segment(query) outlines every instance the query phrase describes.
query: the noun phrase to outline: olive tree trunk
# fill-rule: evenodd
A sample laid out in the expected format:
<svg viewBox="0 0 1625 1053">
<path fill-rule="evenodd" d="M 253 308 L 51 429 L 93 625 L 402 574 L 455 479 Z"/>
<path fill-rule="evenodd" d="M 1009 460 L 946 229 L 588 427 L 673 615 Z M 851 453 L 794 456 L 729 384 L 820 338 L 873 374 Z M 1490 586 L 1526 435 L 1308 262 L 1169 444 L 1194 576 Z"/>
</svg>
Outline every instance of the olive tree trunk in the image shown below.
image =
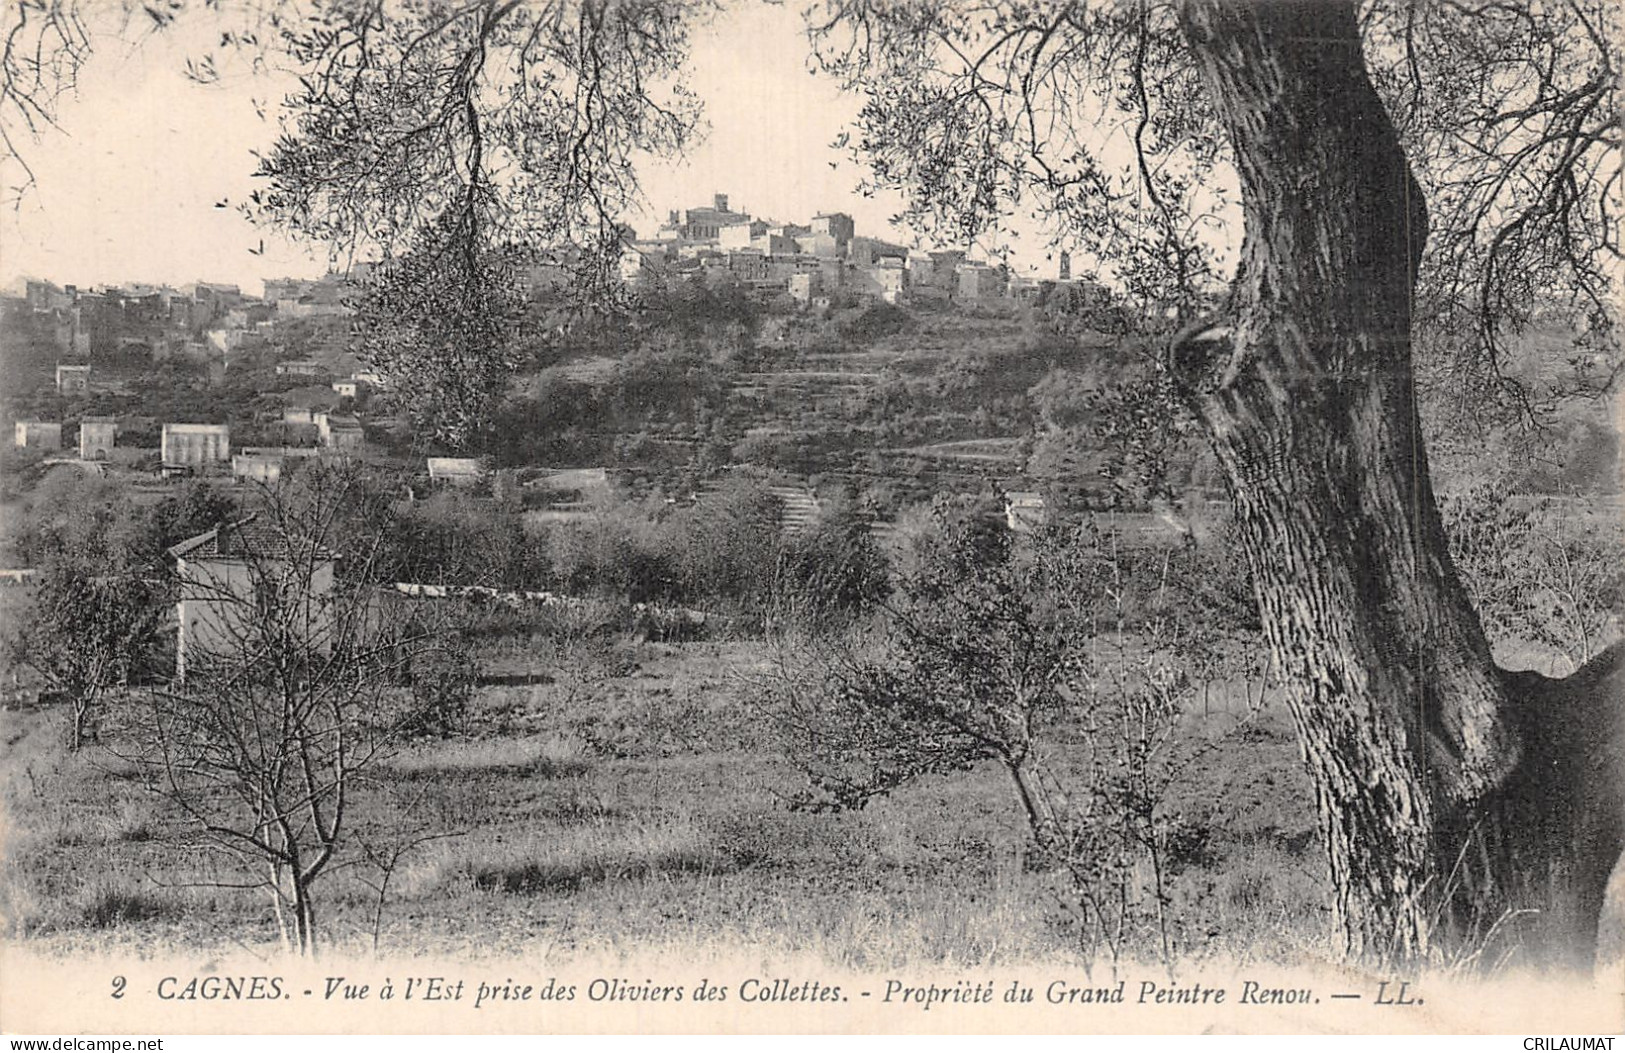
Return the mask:
<svg viewBox="0 0 1625 1053">
<path fill-rule="evenodd" d="M 1603 761 L 1592 744 L 1615 740 L 1617 706 L 1602 705 L 1596 691 L 1498 671 L 1480 624 L 1451 563 L 1421 441 L 1411 363 L 1411 310 L 1415 272 L 1426 237 L 1427 211 L 1393 127 L 1367 76 L 1353 4 L 1280 0 L 1186 0 L 1180 22 L 1236 158 L 1246 231 L 1225 338 L 1175 341 L 1169 362 L 1207 431 L 1232 491 L 1269 644 L 1288 679 L 1290 707 L 1314 783 L 1335 896 L 1334 914 L 1353 957 L 1414 958 L 1440 946 L 1470 946 L 1524 907 L 1542 908 L 1545 934 L 1561 919 L 1560 946 L 1587 955 L 1603 884 L 1619 850 L 1619 796 L 1612 781 L 1598 808 L 1589 804 Z"/>
</svg>

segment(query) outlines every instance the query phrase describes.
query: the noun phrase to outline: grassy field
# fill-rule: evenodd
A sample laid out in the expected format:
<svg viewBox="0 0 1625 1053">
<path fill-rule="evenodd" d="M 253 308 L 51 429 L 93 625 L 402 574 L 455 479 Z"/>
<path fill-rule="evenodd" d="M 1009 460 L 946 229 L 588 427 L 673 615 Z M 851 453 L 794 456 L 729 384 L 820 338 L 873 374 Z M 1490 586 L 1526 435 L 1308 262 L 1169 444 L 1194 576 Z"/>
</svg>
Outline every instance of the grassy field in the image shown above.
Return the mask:
<svg viewBox="0 0 1625 1053">
<path fill-rule="evenodd" d="M 1007 782 L 992 768 L 925 780 L 855 813 L 812 814 L 787 807 L 800 776 L 778 753 L 771 724 L 755 705 L 766 652 L 759 641 L 658 644 L 621 639 L 546 660 L 520 642 L 492 650 L 465 735 L 405 744 L 361 783 L 351 824 L 353 857 L 316 888 L 325 940 L 340 953 L 618 955 L 714 944 L 759 948 L 765 957 L 812 956 L 844 968 L 873 969 L 901 963 L 986 964 L 1073 957 L 1078 948 L 1051 878 L 1025 863 L 1026 831 Z M 200 948 L 266 947 L 277 938 L 267 893 L 235 887 L 246 875 L 228 858 L 194 848 L 187 824 L 108 749 L 64 750 L 62 712 L 22 708 L 2 713 L 6 843 L 0 905 L 9 934 L 43 950 L 74 953 L 177 945 Z M 1168 887 L 1177 956 L 1289 962 L 1324 954 L 1324 892 L 1310 794 L 1285 714 L 1270 706 L 1179 776 L 1164 809 L 1186 836 Z M 1232 727 L 1235 717 L 1192 713 L 1182 734 L 1196 739 Z M 1133 946 L 1149 954 L 1149 932 Z"/>
</svg>

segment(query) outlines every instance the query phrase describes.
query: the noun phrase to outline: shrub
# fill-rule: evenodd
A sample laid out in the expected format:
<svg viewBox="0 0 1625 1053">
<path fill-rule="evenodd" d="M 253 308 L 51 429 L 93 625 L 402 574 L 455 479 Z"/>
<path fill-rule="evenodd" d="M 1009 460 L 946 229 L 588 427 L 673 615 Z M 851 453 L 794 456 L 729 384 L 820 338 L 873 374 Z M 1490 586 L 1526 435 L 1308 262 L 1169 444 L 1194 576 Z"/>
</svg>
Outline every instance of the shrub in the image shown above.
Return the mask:
<svg viewBox="0 0 1625 1053">
<path fill-rule="evenodd" d="M 80 898 L 82 923 L 90 929 L 109 929 L 123 924 L 145 922 L 177 916 L 179 912 L 175 905 L 150 893 L 110 883 L 102 883 L 82 892 Z"/>
<path fill-rule="evenodd" d="M 440 648 L 414 657 L 411 679 L 412 709 L 402 728 L 403 735 L 445 737 L 466 731 L 469 707 L 477 680 L 477 670 L 469 646 L 459 641 L 453 641 Z"/>
<path fill-rule="evenodd" d="M 747 608 L 758 608 L 770 590 L 780 539 L 780 502 L 762 477 L 737 474 L 691 506 L 680 510 L 663 524 L 673 554 L 679 590 L 670 598 L 698 605 L 734 604 Z"/>
<path fill-rule="evenodd" d="M 139 579 L 119 577 L 91 578 L 53 567 L 43 575 L 34 590 L 28 614 L 17 624 L 5 647 L 10 661 L 35 669 L 54 696 L 68 705 L 71 718 L 67 744 L 73 749 L 96 737 L 104 699 L 116 689 L 149 678 L 158 668 L 163 613 L 160 596 Z"/>
<path fill-rule="evenodd" d="M 903 332 L 912 324 L 912 316 L 904 309 L 892 304 L 881 301 L 870 304 L 853 317 L 843 318 L 839 324 L 839 332 L 844 339 L 856 343 L 871 343 L 880 338 Z"/>
<path fill-rule="evenodd" d="M 646 602 L 672 596 L 680 574 L 663 532 L 639 507 L 625 501 L 611 500 L 597 504 L 589 521 L 565 523 L 550 531 L 546 539 L 546 558 L 553 580 L 570 595 L 611 597 L 630 602 Z"/>
<path fill-rule="evenodd" d="M 773 612 L 776 619 L 793 621 L 805 628 L 820 631 L 842 626 L 874 609 L 887 598 L 891 588 L 889 563 L 870 530 L 870 519 L 849 495 L 827 510 L 803 532 L 786 540 L 775 570 Z"/>
</svg>

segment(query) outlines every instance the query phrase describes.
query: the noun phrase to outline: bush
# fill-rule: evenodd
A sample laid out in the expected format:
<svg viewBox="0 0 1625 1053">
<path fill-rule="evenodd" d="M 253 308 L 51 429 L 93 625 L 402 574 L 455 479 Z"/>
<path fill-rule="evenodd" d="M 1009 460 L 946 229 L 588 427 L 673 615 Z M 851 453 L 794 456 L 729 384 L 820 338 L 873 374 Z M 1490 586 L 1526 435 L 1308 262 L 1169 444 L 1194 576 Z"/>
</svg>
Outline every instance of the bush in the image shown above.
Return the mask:
<svg viewBox="0 0 1625 1053">
<path fill-rule="evenodd" d="M 590 520 L 567 522 L 548 530 L 546 560 L 557 587 L 576 597 L 597 596 L 629 603 L 681 605 L 718 613 L 756 616 L 798 608 L 818 620 L 839 612 L 843 618 L 872 606 L 887 593 L 886 563 L 869 535 L 867 519 L 848 502 L 840 503 L 803 534 L 786 536 L 781 526 L 782 504 L 765 475 L 736 471 L 717 487 L 686 507 L 639 505 L 615 498 L 598 503 Z M 645 626 L 661 636 L 667 628 L 687 633 L 687 625 Z"/>
<path fill-rule="evenodd" d="M 71 720 L 67 742 L 72 750 L 97 737 L 103 704 L 117 689 L 152 678 L 162 666 L 162 597 L 139 579 L 123 577 L 89 577 L 54 567 L 43 573 L 34 588 L 26 614 L 18 621 L 3 648 L 11 662 L 34 669 L 55 699 L 66 704 Z"/>
<path fill-rule="evenodd" d="M 856 343 L 871 343 L 883 337 L 895 335 L 904 331 L 912 325 L 912 316 L 905 310 L 895 305 L 881 301 L 870 304 L 853 317 L 843 318 L 839 323 L 839 333 L 844 339 Z"/>
<path fill-rule="evenodd" d="M 175 508 L 180 500 L 211 490 L 195 484 L 182 488 L 181 497 L 167 500 L 150 511 L 135 501 L 129 487 L 119 480 L 88 475 L 68 466 L 48 471 L 32 491 L 11 540 L 21 565 L 37 567 L 52 565 L 71 569 L 83 576 L 143 573 L 161 562 L 164 548 L 189 535 L 175 536 Z M 218 518 L 193 533 L 218 523 Z"/>
<path fill-rule="evenodd" d="M 467 728 L 469 705 L 473 697 L 477 680 L 477 670 L 470 648 L 460 641 L 453 641 L 441 648 L 415 657 L 411 678 L 412 709 L 409 717 L 403 722 L 402 733 L 410 737 L 446 737 L 464 732 Z"/>
<path fill-rule="evenodd" d="M 548 569 L 532 560 L 518 504 L 445 491 L 413 505 L 405 514 L 390 514 L 389 549 L 382 554 L 403 580 L 431 583 L 449 583 L 507 589 L 547 585 Z"/>
<path fill-rule="evenodd" d="M 774 580 L 773 615 L 816 632 L 844 626 L 875 609 L 890 594 L 890 566 L 870 530 L 870 519 L 850 496 L 831 507 L 803 532 L 788 539 L 779 558 Z"/>
<path fill-rule="evenodd" d="M 668 598 L 701 606 L 722 604 L 757 610 L 769 595 L 779 548 L 781 503 L 762 478 L 737 474 L 690 507 L 679 510 L 663 524 L 673 555 L 679 589 Z"/>
<path fill-rule="evenodd" d="M 637 603 L 671 598 L 678 589 L 679 567 L 662 528 L 641 508 L 623 500 L 613 499 L 598 503 L 589 521 L 564 523 L 549 531 L 546 540 L 546 559 L 552 578 L 563 591 L 575 596 L 597 596 Z"/>
</svg>

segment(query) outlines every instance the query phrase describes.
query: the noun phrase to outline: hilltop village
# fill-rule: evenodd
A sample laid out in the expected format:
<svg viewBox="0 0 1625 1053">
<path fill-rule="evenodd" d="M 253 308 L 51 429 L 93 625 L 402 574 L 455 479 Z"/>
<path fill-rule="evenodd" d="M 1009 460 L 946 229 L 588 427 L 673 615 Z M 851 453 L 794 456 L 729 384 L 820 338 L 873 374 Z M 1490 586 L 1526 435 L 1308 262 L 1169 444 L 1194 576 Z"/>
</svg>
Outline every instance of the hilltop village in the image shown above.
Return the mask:
<svg viewBox="0 0 1625 1053">
<path fill-rule="evenodd" d="M 653 238 L 631 240 L 622 263 L 622 277 L 632 282 L 657 274 L 699 273 L 733 280 L 759 294 L 785 293 L 802 307 L 827 308 L 838 291 L 888 302 L 957 298 L 970 301 L 999 299 L 1012 290 L 1009 268 L 969 259 L 963 250 L 922 252 L 857 232 L 853 217 L 843 212 L 820 212 L 805 224 L 772 222 L 730 209 L 727 194 L 717 194 L 710 206 L 671 211 Z M 1017 281 L 1015 291 L 1036 292 L 1036 283 Z M 1070 280 L 1069 266 L 1062 264 L 1060 280 Z"/>
<path fill-rule="evenodd" d="M 673 212 L 649 238 L 626 229 L 620 275 L 629 287 L 691 314 L 686 349 L 653 348 L 647 331 L 573 337 L 550 346 L 520 373 L 481 449 L 445 449 L 415 431 L 390 396 L 397 379 L 357 355 L 353 306 L 372 269 L 364 263 L 317 279 L 267 278 L 258 296 L 231 283 L 200 281 L 179 288 L 132 283 L 93 289 L 36 279 L 0 302 L 4 322 L 10 455 L 17 464 L 77 462 L 93 472 L 131 474 L 149 488 L 181 477 L 244 485 L 274 483 L 288 464 L 310 458 L 359 458 L 401 474 L 416 489 L 490 484 L 495 473 L 640 485 L 689 499 L 731 469 L 757 465 L 805 512 L 830 485 L 881 489 L 881 498 L 927 498 L 943 486 L 980 491 L 993 478 L 1029 516 L 1044 500 L 1025 468 L 1035 422 L 1028 389 L 1076 345 L 1059 317 L 1111 301 L 1100 285 L 1073 279 L 1064 253 L 1055 279 L 1038 281 L 959 251 L 918 251 L 859 232 L 850 214 L 823 211 L 804 224 L 771 222 L 731 208 L 726 194 L 707 205 Z M 563 265 L 536 264 L 528 270 L 533 299 L 542 304 L 567 275 Z"/>
</svg>

